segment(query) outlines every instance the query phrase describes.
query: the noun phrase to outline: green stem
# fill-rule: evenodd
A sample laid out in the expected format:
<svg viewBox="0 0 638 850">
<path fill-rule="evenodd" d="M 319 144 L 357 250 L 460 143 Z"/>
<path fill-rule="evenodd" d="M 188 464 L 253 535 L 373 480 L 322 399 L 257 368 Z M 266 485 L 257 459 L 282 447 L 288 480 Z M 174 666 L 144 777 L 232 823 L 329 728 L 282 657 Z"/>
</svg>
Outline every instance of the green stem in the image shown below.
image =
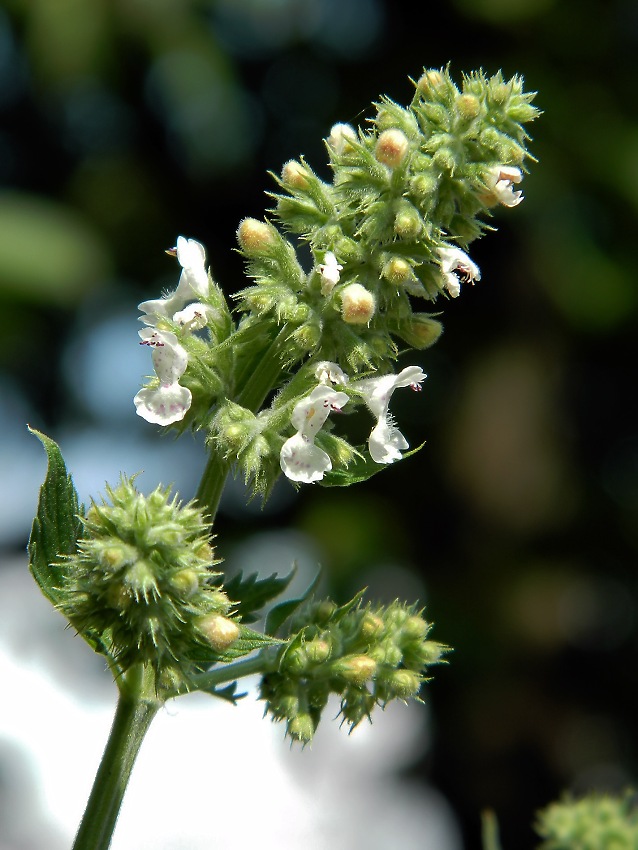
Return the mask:
<svg viewBox="0 0 638 850">
<path fill-rule="evenodd" d="M 221 666 L 192 678 L 198 690 L 210 690 L 220 685 L 251 675 L 271 672 L 277 668 L 277 654 L 266 651 L 234 663 Z"/>
<path fill-rule="evenodd" d="M 289 332 L 288 327 L 284 326 L 260 358 L 245 383 L 236 396 L 236 403 L 254 412 L 258 411 L 268 394 L 273 389 L 282 370 L 282 354 Z M 195 497 L 207 515 L 212 526 L 218 509 L 226 479 L 230 470 L 230 464 L 217 452 L 211 451 Z"/>
<path fill-rule="evenodd" d="M 79 830 L 73 845 L 73 850 L 105 850 L 109 847 L 127 784 L 141 744 L 160 705 L 158 699 L 145 695 L 142 681 L 143 675 L 141 670 L 136 672 L 137 682 L 131 687 L 122 686 L 112 727 Z"/>
</svg>

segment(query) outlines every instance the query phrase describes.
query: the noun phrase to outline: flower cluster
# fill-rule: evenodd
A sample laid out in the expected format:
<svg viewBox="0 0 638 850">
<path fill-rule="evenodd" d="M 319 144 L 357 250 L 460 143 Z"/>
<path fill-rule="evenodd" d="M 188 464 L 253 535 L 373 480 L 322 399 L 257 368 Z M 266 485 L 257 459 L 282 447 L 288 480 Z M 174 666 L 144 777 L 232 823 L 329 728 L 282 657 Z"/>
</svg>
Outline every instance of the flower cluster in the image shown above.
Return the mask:
<svg viewBox="0 0 638 850">
<path fill-rule="evenodd" d="M 537 814 L 536 832 L 544 839 L 539 850 L 601 850 L 601 848 L 614 848 L 614 850 L 634 850 L 638 845 L 638 809 L 634 795 L 628 792 L 623 796 L 611 796 L 592 793 L 579 799 L 567 795 L 559 802 L 553 803 Z"/>
<path fill-rule="evenodd" d="M 296 483 L 335 482 L 334 474 L 358 464 L 357 481 L 400 459 L 408 444 L 389 411 L 390 397 L 397 387 L 419 388 L 425 376 L 419 365 L 394 372 L 401 344 L 423 351 L 437 340 L 443 327 L 434 315 L 414 311 L 415 299 L 458 298 L 463 286 L 480 281 L 481 271 L 467 253 L 469 244 L 483 232 L 496 204 L 509 208 L 520 205 L 527 137 L 522 125 L 538 114 L 520 80 L 471 73 L 458 88 L 446 70 L 426 70 L 417 82 L 412 102 L 405 108 L 383 97 L 368 131 L 337 123 L 325 139 L 332 180 L 321 179 L 304 159 L 288 161 L 282 168 L 271 221 L 245 217 L 238 226 L 237 238 L 252 284 L 238 292 L 235 318 L 206 269 L 202 244 L 180 236 L 174 252 L 183 269 L 176 290 L 157 300 L 142 303 L 142 344 L 151 347 L 156 378 L 134 398 L 138 414 L 151 423 L 206 429 L 208 446 L 241 469 L 256 490 L 267 495 L 279 473 Z M 337 415 L 364 405 L 376 421 L 365 446 L 351 445 L 335 428 Z M 307 243 L 312 258 L 308 268 L 289 232 Z M 196 334 L 206 327 L 209 338 Z"/>
<path fill-rule="evenodd" d="M 241 627 L 231 613 L 232 604 L 220 587 L 206 519 L 193 504 L 181 505 L 160 487 L 147 497 L 138 492 L 130 480 L 124 478 L 117 487 L 107 489 L 109 500 L 93 504 L 83 519 L 84 536 L 79 542 L 77 552 L 61 565 L 72 580 L 74 586 L 66 593 L 62 611 L 81 634 L 94 636 L 122 672 L 138 662 L 153 665 L 159 683 L 175 684 L 187 681 L 191 672 L 213 662 L 240 638 Z"/>
<path fill-rule="evenodd" d="M 211 308 L 206 304 L 193 300 L 209 295 L 209 279 L 205 264 L 205 250 L 199 242 L 179 236 L 174 252 L 182 268 L 177 288 L 163 298 L 140 303 L 139 308 L 144 314 L 141 319 L 147 326 L 139 332 L 143 344 L 152 348 L 152 359 L 157 378 L 156 386 L 143 388 L 134 398 L 137 413 L 148 422 L 163 425 L 168 425 L 182 420 L 191 405 L 192 397 L 190 390 L 179 383 L 188 363 L 188 355 L 175 334 L 158 328 L 169 321 L 181 327 L 187 333 L 204 328 Z"/>
<path fill-rule="evenodd" d="M 275 721 L 285 720 L 289 737 L 306 743 L 312 739 L 330 694 L 338 694 L 341 699 L 341 712 L 345 721 L 352 727 L 369 717 L 375 705 L 383 706 L 395 699 L 405 700 L 418 695 L 427 667 L 440 662 L 447 648 L 427 638 L 431 627 L 415 608 L 395 603 L 385 608 L 362 606 L 358 597 L 340 608 L 328 600 L 311 603 L 296 616 L 291 626 L 294 638 L 280 653 L 277 671 L 264 676 L 261 686 L 261 696 L 266 702 L 266 709 Z"/>
</svg>

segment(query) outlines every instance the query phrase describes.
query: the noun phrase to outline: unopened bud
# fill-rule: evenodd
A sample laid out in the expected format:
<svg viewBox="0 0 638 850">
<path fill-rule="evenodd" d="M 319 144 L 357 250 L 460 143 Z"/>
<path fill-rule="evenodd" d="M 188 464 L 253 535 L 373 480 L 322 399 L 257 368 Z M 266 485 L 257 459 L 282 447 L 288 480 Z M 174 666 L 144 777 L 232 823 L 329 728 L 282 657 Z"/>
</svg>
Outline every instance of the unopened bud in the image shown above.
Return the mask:
<svg viewBox="0 0 638 850">
<path fill-rule="evenodd" d="M 438 189 L 438 180 L 435 175 L 426 172 L 422 172 L 415 175 L 410 184 L 411 191 L 419 198 L 425 198 L 433 194 Z"/>
<path fill-rule="evenodd" d="M 394 169 L 401 164 L 409 148 L 409 141 L 405 134 L 399 129 L 394 128 L 385 130 L 378 137 L 375 149 L 375 156 L 378 161 Z"/>
<path fill-rule="evenodd" d="M 431 318 L 426 314 L 413 314 L 410 318 L 400 322 L 394 327 L 390 329 L 393 333 L 400 337 L 412 347 L 418 350 L 422 350 L 431 346 L 439 339 L 443 330 L 442 324 L 436 320 Z"/>
<path fill-rule="evenodd" d="M 237 231 L 237 237 L 241 248 L 250 256 L 260 256 L 268 253 L 273 248 L 276 242 L 272 226 L 253 218 L 247 218 L 242 220 Z"/>
<path fill-rule="evenodd" d="M 381 273 L 382 277 L 395 286 L 399 286 L 404 283 L 412 277 L 412 267 L 407 261 L 399 257 L 392 257 L 384 266 Z"/>
<path fill-rule="evenodd" d="M 287 729 L 289 736 L 304 743 L 310 742 L 314 735 L 315 729 L 315 725 L 311 716 L 307 713 L 299 713 L 289 721 Z"/>
<path fill-rule="evenodd" d="M 431 69 L 424 72 L 417 84 L 417 88 L 422 95 L 426 97 L 431 95 L 434 91 L 441 90 L 445 85 L 445 78 L 442 72 L 438 70 Z"/>
<path fill-rule="evenodd" d="M 394 232 L 399 238 L 408 240 L 416 238 L 422 229 L 422 223 L 421 218 L 417 210 L 410 205 L 405 205 L 396 215 L 394 223 Z"/>
<path fill-rule="evenodd" d="M 402 632 L 407 638 L 418 640 L 425 638 L 429 630 L 428 623 L 423 618 L 416 615 L 412 615 L 405 621 L 402 627 Z"/>
<path fill-rule="evenodd" d="M 215 651 L 221 653 L 228 649 L 239 637 L 240 633 L 239 627 L 232 620 L 217 614 L 203 616 L 198 622 L 199 629 Z"/>
<path fill-rule="evenodd" d="M 185 569 L 173 575 L 170 580 L 170 584 L 175 591 L 181 595 L 188 598 L 194 594 L 199 589 L 199 577 L 197 572 L 192 569 Z"/>
<path fill-rule="evenodd" d="M 384 629 L 384 622 L 381 618 L 368 612 L 367 611 L 361 621 L 360 632 L 362 638 L 369 640 L 381 634 Z"/>
<path fill-rule="evenodd" d="M 154 572 L 150 565 L 143 560 L 139 560 L 127 570 L 124 576 L 124 582 L 132 591 L 136 598 L 141 597 L 147 598 L 151 595 L 157 594 L 158 590 Z"/>
<path fill-rule="evenodd" d="M 306 643 L 304 647 L 308 661 L 314 664 L 320 664 L 324 662 L 329 658 L 331 651 L 330 645 L 327 641 L 320 639 L 314 639 Z"/>
<path fill-rule="evenodd" d="M 414 696 L 419 691 L 421 684 L 421 677 L 416 673 L 409 670 L 395 670 L 390 674 L 387 684 L 397 697 L 404 699 Z"/>
<path fill-rule="evenodd" d="M 368 324 L 374 315 L 376 306 L 374 295 L 362 285 L 357 283 L 353 283 L 345 287 L 341 293 L 342 308 L 341 313 L 343 320 L 350 324 Z"/>
<path fill-rule="evenodd" d="M 314 614 L 314 620 L 318 623 L 322 624 L 327 622 L 332 616 L 337 609 L 337 605 L 331 600 L 327 599 L 321 601 L 318 605 Z"/>
<path fill-rule="evenodd" d="M 374 659 L 366 655 L 356 655 L 339 661 L 335 663 L 334 668 L 335 673 L 355 685 L 361 686 L 372 679 L 377 669 L 377 664 Z"/>
<path fill-rule="evenodd" d="M 357 134 L 355 130 L 351 125 L 343 123 L 336 123 L 331 129 L 330 135 L 326 139 L 328 146 L 332 149 L 334 153 L 340 156 L 349 152 L 353 147 L 352 143 L 357 141 Z"/>
<path fill-rule="evenodd" d="M 456 103 L 457 112 L 462 120 L 469 122 L 478 116 L 480 112 L 480 102 L 476 96 L 469 94 L 462 94 L 457 98 Z"/>
<path fill-rule="evenodd" d="M 291 160 L 283 165 L 281 176 L 283 182 L 292 188 L 302 190 L 308 188 L 308 173 L 302 164 L 294 160 Z"/>
</svg>

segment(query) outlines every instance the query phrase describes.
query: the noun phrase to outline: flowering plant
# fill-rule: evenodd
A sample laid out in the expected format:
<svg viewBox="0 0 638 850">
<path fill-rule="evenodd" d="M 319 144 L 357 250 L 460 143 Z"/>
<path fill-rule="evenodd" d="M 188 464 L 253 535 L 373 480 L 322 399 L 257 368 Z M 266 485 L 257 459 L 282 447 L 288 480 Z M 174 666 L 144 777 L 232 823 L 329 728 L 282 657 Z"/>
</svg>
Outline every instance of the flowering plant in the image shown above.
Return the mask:
<svg viewBox="0 0 638 850">
<path fill-rule="evenodd" d="M 168 699 L 198 690 L 235 702 L 237 680 L 252 673 L 261 675 L 260 695 L 272 720 L 284 722 L 289 738 L 306 744 L 312 739 L 330 694 L 339 695 L 343 719 L 351 728 L 394 699 L 418 699 L 431 665 L 441 662 L 448 648 L 429 637 L 431 627 L 418 604 L 371 605 L 359 594 L 344 604 L 316 597 L 316 581 L 301 598 L 274 603 L 291 578 L 240 576 L 226 582 L 213 546 L 218 505 L 228 474 L 241 473 L 254 494 L 266 500 L 281 474 L 294 485 L 346 486 L 364 481 L 408 455 L 409 444 L 390 410 L 395 389 L 421 390 L 426 375 L 419 364 L 396 368 L 396 361 L 410 350 L 424 351 L 441 336 L 438 314 L 416 310 L 416 302 L 459 296 L 464 286 L 480 281 L 481 273 L 467 252 L 498 206 L 515 207 L 523 198 L 518 188 L 528 159 L 524 126 L 538 114 L 520 79 L 471 73 L 458 88 L 446 70 L 426 70 L 417 82 L 408 108 L 382 97 L 367 131 L 337 123 L 325 139 L 332 180 L 323 180 L 303 158 L 283 165 L 268 220 L 246 218 L 238 225 L 237 238 L 251 283 L 238 293 L 234 310 L 208 266 L 204 246 L 181 235 L 171 253 L 182 270 L 175 290 L 140 304 L 140 343 L 150 349 L 154 374 L 134 398 L 136 413 L 146 421 L 180 433 L 193 429 L 206 435 L 207 461 L 195 498 L 185 505 L 161 486 L 145 497 L 126 476 L 87 510 L 81 506 L 57 444 L 38 433 L 50 460 L 29 545 L 31 570 L 42 591 L 109 666 L 119 691 L 119 702 L 109 741 L 74 846 L 78 850 L 107 848 L 136 754 L 159 707 Z M 350 415 L 359 408 L 371 415 L 369 438 L 362 444 L 353 440 Z"/>
</svg>

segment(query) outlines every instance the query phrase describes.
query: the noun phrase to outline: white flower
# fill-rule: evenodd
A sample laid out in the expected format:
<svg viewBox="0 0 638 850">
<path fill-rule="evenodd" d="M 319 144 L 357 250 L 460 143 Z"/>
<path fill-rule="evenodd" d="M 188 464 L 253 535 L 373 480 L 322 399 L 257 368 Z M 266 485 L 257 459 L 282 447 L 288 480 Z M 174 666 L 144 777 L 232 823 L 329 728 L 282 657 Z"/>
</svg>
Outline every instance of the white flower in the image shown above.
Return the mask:
<svg viewBox="0 0 638 850">
<path fill-rule="evenodd" d="M 357 134 L 355 130 L 350 124 L 344 123 L 336 123 L 331 129 L 330 135 L 326 139 L 328 146 L 339 156 L 343 155 L 349 143 L 357 140 Z"/>
<path fill-rule="evenodd" d="M 160 385 L 154 388 L 146 387 L 139 391 L 134 399 L 137 414 L 150 423 L 167 425 L 182 420 L 191 405 L 192 397 L 189 389 L 179 384 L 179 379 L 185 372 L 188 361 L 187 351 L 179 344 L 176 336 L 170 332 L 157 330 L 149 327 L 138 331 L 142 340 L 141 344 L 151 346 L 153 363 Z"/>
<path fill-rule="evenodd" d="M 370 455 L 375 462 L 388 464 L 401 459 L 401 450 L 407 449 L 409 445 L 404 436 L 396 427 L 389 411 L 389 405 L 392 394 L 396 388 L 409 386 L 415 390 L 421 390 L 420 384 L 427 377 L 420 367 L 408 366 L 397 375 L 392 374 L 360 380 L 354 387 L 361 392 L 368 407 L 377 420 L 368 440 Z"/>
<path fill-rule="evenodd" d="M 486 184 L 498 202 L 508 207 L 512 207 L 517 205 L 524 199 L 521 190 L 514 191 L 513 184 L 519 184 L 523 178 L 522 172 L 518 167 L 508 166 L 494 166 L 488 170 L 486 177 Z"/>
<path fill-rule="evenodd" d="M 208 275 L 205 265 L 205 249 L 198 241 L 180 236 L 177 241 L 177 247 L 168 252 L 176 256 L 182 267 L 182 271 L 178 285 L 174 291 L 166 294 L 163 298 L 151 300 L 140 303 L 138 307 L 145 315 L 139 318 L 141 322 L 155 328 L 162 319 L 174 318 L 175 314 L 182 310 L 187 303 L 195 298 L 208 296 L 209 290 L 209 282 Z"/>
<path fill-rule="evenodd" d="M 288 439 L 282 447 L 280 455 L 281 469 L 290 480 L 306 483 L 310 483 L 321 480 L 326 472 L 331 470 L 332 466 L 329 455 L 314 444 L 316 435 L 323 425 L 331 411 L 339 411 L 348 401 L 347 394 L 336 391 L 324 384 L 319 384 L 310 394 L 295 405 L 291 418 L 292 425 L 297 429 L 297 433 Z"/>
<path fill-rule="evenodd" d="M 460 294 L 460 283 L 473 283 L 481 278 L 480 269 L 469 257 L 466 253 L 457 248 L 439 248 L 440 266 L 444 277 L 445 287 L 453 298 Z"/>
<path fill-rule="evenodd" d="M 317 267 L 321 278 L 321 291 L 323 295 L 328 295 L 334 288 L 340 279 L 340 272 L 344 267 L 337 262 L 336 256 L 333 252 L 327 251 L 324 256 L 324 262 Z"/>
<path fill-rule="evenodd" d="M 177 241 L 176 252 L 178 261 L 182 267 L 182 272 L 175 295 L 183 294 L 185 300 L 207 296 L 209 291 L 209 282 L 207 270 L 205 264 L 206 257 L 203 245 L 195 240 L 180 236 Z"/>
<path fill-rule="evenodd" d="M 344 385 L 348 383 L 349 378 L 337 364 L 329 361 L 320 361 L 316 366 L 314 375 L 321 384 L 327 384 L 331 383 Z"/>
<path fill-rule="evenodd" d="M 180 326 L 188 333 L 204 328 L 206 325 L 210 316 L 214 315 L 215 311 L 208 305 L 198 302 L 193 302 L 180 311 L 175 313 L 172 318 L 175 323 Z"/>
</svg>

